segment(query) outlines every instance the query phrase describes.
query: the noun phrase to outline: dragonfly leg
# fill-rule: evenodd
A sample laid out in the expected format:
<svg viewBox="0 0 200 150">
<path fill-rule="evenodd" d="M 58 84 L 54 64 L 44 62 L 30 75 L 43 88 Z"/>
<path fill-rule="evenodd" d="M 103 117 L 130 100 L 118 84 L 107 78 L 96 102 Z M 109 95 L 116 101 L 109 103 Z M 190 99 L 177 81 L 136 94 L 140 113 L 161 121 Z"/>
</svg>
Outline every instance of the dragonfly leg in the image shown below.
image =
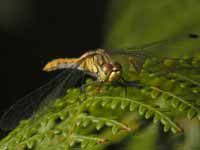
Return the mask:
<svg viewBox="0 0 200 150">
<path fill-rule="evenodd" d="M 81 83 L 81 87 L 84 83 L 84 82 L 86 74 L 87 73 L 83 72 L 83 76 L 80 82 Z"/>
<path fill-rule="evenodd" d="M 140 88 L 144 87 L 144 85 L 138 81 L 128 81 L 123 78 L 121 78 L 122 80 L 122 85 L 129 87 L 133 87 Z"/>
<path fill-rule="evenodd" d="M 140 88 L 144 87 L 144 85 L 137 81 L 128 81 L 123 78 L 120 79 L 122 80 L 114 83 L 115 85 L 124 87 L 125 92 L 125 96 L 127 96 L 128 91 L 128 87 L 133 87 Z"/>
<path fill-rule="evenodd" d="M 86 96 L 86 93 L 85 88 L 92 85 L 97 85 L 102 83 L 103 82 L 97 80 L 95 81 L 81 85 L 80 89 L 82 94 L 83 92 Z"/>
</svg>

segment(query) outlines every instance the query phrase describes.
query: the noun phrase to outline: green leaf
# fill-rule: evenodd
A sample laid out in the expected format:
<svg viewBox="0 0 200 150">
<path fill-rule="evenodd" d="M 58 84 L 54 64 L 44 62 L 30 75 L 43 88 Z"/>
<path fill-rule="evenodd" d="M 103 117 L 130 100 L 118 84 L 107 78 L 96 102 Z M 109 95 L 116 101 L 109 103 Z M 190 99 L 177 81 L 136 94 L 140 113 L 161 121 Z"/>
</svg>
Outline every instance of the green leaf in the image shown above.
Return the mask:
<svg viewBox="0 0 200 150">
<path fill-rule="evenodd" d="M 153 112 L 149 111 L 148 110 L 145 114 L 145 118 L 148 119 L 152 117 L 153 116 Z"/>
<path fill-rule="evenodd" d="M 96 125 L 96 129 L 99 130 L 104 127 L 104 122 L 103 121 L 99 121 Z"/>
<path fill-rule="evenodd" d="M 82 122 L 82 126 L 85 127 L 87 127 L 90 123 L 91 121 L 88 119 L 84 119 Z"/>
<path fill-rule="evenodd" d="M 161 119 L 161 123 L 165 125 L 168 124 L 166 120 L 162 118 Z"/>
<path fill-rule="evenodd" d="M 112 128 L 112 132 L 115 136 L 116 132 L 117 134 L 119 130 L 119 126 L 114 125 Z"/>
<path fill-rule="evenodd" d="M 159 91 L 155 91 L 155 90 L 151 92 L 151 96 L 154 100 L 155 99 L 159 96 L 160 96 L 161 93 Z"/>
<path fill-rule="evenodd" d="M 165 101 L 170 100 L 171 97 L 166 93 L 162 93 L 160 97 L 159 98 L 160 100 Z"/>
<path fill-rule="evenodd" d="M 146 108 L 142 106 L 139 106 L 139 110 L 138 110 L 140 115 L 144 115 L 145 111 L 146 113 Z"/>
<path fill-rule="evenodd" d="M 105 101 L 104 99 L 101 103 L 102 107 L 105 107 L 111 102 L 109 101 L 105 99 Z"/>
<path fill-rule="evenodd" d="M 76 141 L 72 140 L 71 140 L 69 144 L 71 148 L 72 147 L 75 145 Z"/>
<path fill-rule="evenodd" d="M 180 103 L 177 99 L 171 99 L 171 105 L 175 108 L 177 108 Z"/>
<path fill-rule="evenodd" d="M 164 127 L 164 132 L 168 132 L 170 130 L 170 126 L 167 124 L 165 124 Z"/>
<path fill-rule="evenodd" d="M 190 119 L 190 120 L 194 118 L 197 114 L 197 112 L 192 109 L 190 109 L 187 114 L 188 119 Z"/>
<path fill-rule="evenodd" d="M 155 115 L 153 119 L 153 123 L 158 123 L 160 119 L 160 116 L 156 115 Z"/>
<path fill-rule="evenodd" d="M 76 120 L 76 125 L 79 126 L 80 126 L 82 122 L 83 121 L 79 120 L 77 122 Z"/>
<path fill-rule="evenodd" d="M 89 142 L 86 140 L 81 143 L 81 147 L 82 149 L 87 147 L 87 146 Z"/>
<path fill-rule="evenodd" d="M 121 108 L 123 110 L 128 106 L 130 102 L 128 101 L 121 101 L 120 109 Z"/>
<path fill-rule="evenodd" d="M 36 142 L 34 141 L 36 140 L 31 140 L 26 143 L 27 144 L 27 148 L 30 149 L 32 149 Z"/>
<path fill-rule="evenodd" d="M 115 109 L 119 103 L 119 101 L 117 101 L 113 100 L 111 104 L 111 109 Z"/>
<path fill-rule="evenodd" d="M 137 109 L 138 108 L 138 104 L 136 104 L 132 102 L 131 103 L 129 109 L 131 111 L 133 111 Z"/>
<path fill-rule="evenodd" d="M 188 108 L 185 104 L 181 103 L 179 106 L 179 111 L 183 111 L 187 109 Z"/>
</svg>

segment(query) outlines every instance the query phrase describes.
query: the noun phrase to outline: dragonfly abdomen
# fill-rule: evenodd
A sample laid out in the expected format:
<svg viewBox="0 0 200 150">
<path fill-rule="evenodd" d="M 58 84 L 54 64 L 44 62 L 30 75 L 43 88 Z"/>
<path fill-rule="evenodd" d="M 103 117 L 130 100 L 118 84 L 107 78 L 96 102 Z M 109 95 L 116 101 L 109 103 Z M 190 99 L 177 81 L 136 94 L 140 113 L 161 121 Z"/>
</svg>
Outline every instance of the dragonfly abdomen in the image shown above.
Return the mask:
<svg viewBox="0 0 200 150">
<path fill-rule="evenodd" d="M 74 68 L 78 67 L 80 64 L 79 60 L 80 61 L 78 58 L 57 58 L 59 59 L 55 59 L 49 62 L 44 66 L 43 71 L 49 72 L 52 71 L 61 69 Z"/>
</svg>

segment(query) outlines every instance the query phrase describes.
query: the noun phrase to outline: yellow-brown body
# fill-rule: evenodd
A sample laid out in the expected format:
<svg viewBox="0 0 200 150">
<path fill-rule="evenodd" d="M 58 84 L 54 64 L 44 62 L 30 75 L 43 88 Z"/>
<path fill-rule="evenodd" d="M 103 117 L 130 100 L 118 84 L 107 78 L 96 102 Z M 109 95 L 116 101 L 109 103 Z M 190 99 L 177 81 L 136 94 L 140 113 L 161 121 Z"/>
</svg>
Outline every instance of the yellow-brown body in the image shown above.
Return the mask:
<svg viewBox="0 0 200 150">
<path fill-rule="evenodd" d="M 81 57 L 77 58 L 63 58 L 55 59 L 46 64 L 43 70 L 48 72 L 54 70 L 71 68 L 82 70 L 91 75 L 96 77 L 99 81 L 107 82 L 111 82 L 119 79 L 121 75 L 121 65 L 117 63 L 112 61 L 111 57 L 102 49 L 99 49 L 95 51 L 90 51 L 83 54 Z"/>
</svg>

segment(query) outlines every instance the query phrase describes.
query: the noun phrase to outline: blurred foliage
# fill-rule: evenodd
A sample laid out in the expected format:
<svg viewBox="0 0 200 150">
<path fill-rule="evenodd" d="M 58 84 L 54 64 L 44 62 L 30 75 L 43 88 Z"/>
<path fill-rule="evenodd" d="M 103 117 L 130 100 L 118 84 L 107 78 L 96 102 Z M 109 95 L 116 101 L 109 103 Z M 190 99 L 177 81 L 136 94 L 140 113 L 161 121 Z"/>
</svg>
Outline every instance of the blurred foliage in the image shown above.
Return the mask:
<svg viewBox="0 0 200 150">
<path fill-rule="evenodd" d="M 22 121 L 19 126 L 0 142 L 0 149 L 5 150 L 22 150 L 26 149 L 41 150 L 85 149 L 108 150 L 112 149 L 119 150 L 168 150 L 195 150 L 200 149 L 200 145 L 198 140 L 200 135 L 200 79 L 199 75 L 200 57 L 197 55 L 193 57 L 181 57 L 177 59 L 168 58 L 162 59 L 158 57 L 145 57 L 142 61 L 142 69 L 138 72 L 132 64 L 122 57 L 117 57 L 118 61 L 123 64 L 124 69 L 123 77 L 131 81 L 138 80 L 144 86 L 140 87 L 129 86 L 126 94 L 126 90 L 123 86 L 115 85 L 91 85 L 86 87 L 83 93 L 77 88 L 68 90 L 66 96 L 57 99 L 53 105 L 48 106 L 44 109 L 46 113 L 37 112 L 34 117 L 35 118 Z M 155 0 L 150 1 L 128 0 L 115 0 L 109 5 L 107 20 L 107 31 L 105 47 L 131 47 L 135 45 L 139 45 L 161 39 L 168 38 L 190 32 L 198 33 L 198 27 L 200 11 L 198 5 L 200 2 L 193 0 L 182 1 L 178 0 L 159 1 Z M 89 83 L 93 81 L 89 79 L 85 82 Z"/>
<path fill-rule="evenodd" d="M 127 47 L 141 45 L 163 39 L 167 39 L 176 35 L 181 35 L 187 33 L 200 33 L 200 27 L 199 29 L 200 19 L 200 1 L 196 0 L 167 0 L 163 1 L 155 0 L 112 0 L 110 3 L 110 7 L 108 7 L 108 12 L 106 18 L 105 30 L 106 34 L 105 39 L 105 47 Z"/>
</svg>

